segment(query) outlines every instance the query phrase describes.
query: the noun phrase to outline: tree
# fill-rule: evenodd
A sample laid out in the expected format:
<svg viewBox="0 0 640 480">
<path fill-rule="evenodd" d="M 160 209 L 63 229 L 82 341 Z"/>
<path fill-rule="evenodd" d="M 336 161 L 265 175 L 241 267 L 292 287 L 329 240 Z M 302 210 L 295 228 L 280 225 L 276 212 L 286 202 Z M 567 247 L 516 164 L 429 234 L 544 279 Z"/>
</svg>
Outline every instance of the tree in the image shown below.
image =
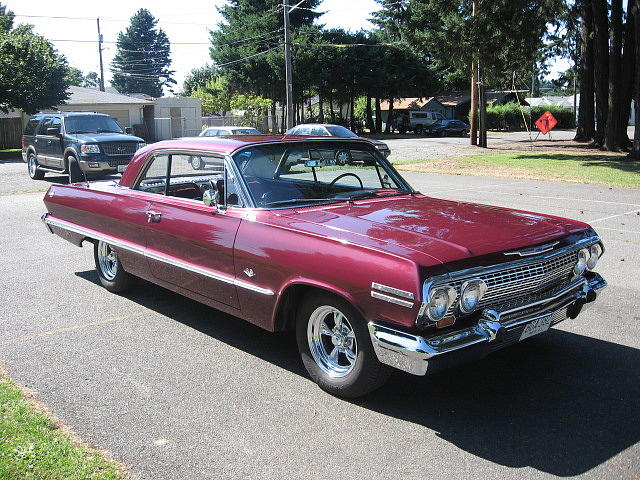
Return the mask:
<svg viewBox="0 0 640 480">
<path fill-rule="evenodd" d="M 580 99 L 578 115 L 578 121 L 576 133 L 574 140 L 586 142 L 590 141 L 595 137 L 594 106 L 594 60 L 593 29 L 593 17 L 591 0 L 580 0 L 579 5 L 579 10 L 582 20 L 580 24 L 580 66 L 578 71 L 579 79 Z"/>
<path fill-rule="evenodd" d="M 623 39 L 623 28 L 622 17 L 623 13 L 622 0 L 612 0 L 611 5 L 610 51 L 609 58 L 608 101 L 607 120 L 605 138 L 606 148 L 611 151 L 619 151 L 619 132 L 618 130 L 620 103 L 622 97 L 621 93 L 622 69 L 621 62 Z"/>
<path fill-rule="evenodd" d="M 9 33 L 13 29 L 14 13 L 7 9 L 6 5 L 3 5 L 0 1 L 0 32 Z"/>
<path fill-rule="evenodd" d="M 158 22 L 148 9 L 141 8 L 132 16 L 130 25 L 125 31 L 118 34 L 117 45 L 117 52 L 112 62 L 113 77 L 111 83 L 120 93 L 144 93 L 153 97 L 161 97 L 165 86 L 170 92 L 176 81 L 171 77 L 175 72 L 169 69 L 171 64 L 170 53 L 170 43 L 166 34 L 161 28 L 156 28 Z"/>
<path fill-rule="evenodd" d="M 99 84 L 99 76 L 97 72 L 91 71 L 84 78 L 83 85 L 81 86 L 88 88 L 97 88 Z"/>
<path fill-rule="evenodd" d="M 192 92 L 192 96 L 200 99 L 202 103 L 202 112 L 206 115 L 214 115 L 225 116 L 231 109 L 231 102 L 232 94 L 228 84 L 225 78 L 220 77 L 216 79 L 210 80 L 203 86 L 197 88 Z"/>
<path fill-rule="evenodd" d="M 66 77 L 68 68 L 66 59 L 56 51 L 52 44 L 43 37 L 33 33 L 30 26 L 23 25 L 9 31 L 0 30 L 0 110 L 6 112 L 12 109 L 20 109 L 29 114 L 61 104 L 68 98 Z M 4 25 L 11 24 L 5 21 Z"/>
<path fill-rule="evenodd" d="M 65 78 L 66 82 L 72 86 L 83 86 L 84 82 L 84 76 L 81 70 L 77 68 L 70 66 L 67 71 Z"/>
<path fill-rule="evenodd" d="M 632 8 L 634 27 L 636 34 L 634 38 L 635 68 L 634 94 L 635 112 L 635 128 L 633 146 L 628 158 L 632 160 L 640 161 L 640 0 L 628 0 L 633 3 Z"/>
<path fill-rule="evenodd" d="M 207 64 L 204 65 L 204 66 L 192 69 L 185 79 L 183 85 L 180 95 L 183 96 L 191 96 L 196 89 L 205 87 L 208 82 L 216 79 L 217 73 L 215 69 Z"/>
</svg>

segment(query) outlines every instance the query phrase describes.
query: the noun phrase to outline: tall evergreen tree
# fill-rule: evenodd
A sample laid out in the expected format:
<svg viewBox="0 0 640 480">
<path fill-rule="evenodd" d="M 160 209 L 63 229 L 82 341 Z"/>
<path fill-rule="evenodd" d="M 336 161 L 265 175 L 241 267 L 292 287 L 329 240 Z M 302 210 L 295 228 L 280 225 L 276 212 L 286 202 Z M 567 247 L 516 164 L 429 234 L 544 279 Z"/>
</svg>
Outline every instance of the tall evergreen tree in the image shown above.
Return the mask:
<svg viewBox="0 0 640 480">
<path fill-rule="evenodd" d="M 172 86 L 176 83 L 172 76 L 175 72 L 169 68 L 171 64 L 170 53 L 170 43 L 166 34 L 161 28 L 157 28 L 158 22 L 148 9 L 140 8 L 131 18 L 130 26 L 123 32 L 119 33 L 117 41 L 117 52 L 112 62 L 113 77 L 111 81 L 112 86 L 122 93 L 143 93 L 155 97 L 162 97 L 164 86 L 172 92 Z"/>
</svg>

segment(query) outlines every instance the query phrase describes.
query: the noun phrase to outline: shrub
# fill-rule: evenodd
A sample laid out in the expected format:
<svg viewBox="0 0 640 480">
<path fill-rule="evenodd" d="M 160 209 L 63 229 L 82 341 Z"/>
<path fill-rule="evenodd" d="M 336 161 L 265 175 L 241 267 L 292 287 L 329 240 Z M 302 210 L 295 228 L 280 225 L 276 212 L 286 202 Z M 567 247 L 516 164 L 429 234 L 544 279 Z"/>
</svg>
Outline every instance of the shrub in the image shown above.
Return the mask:
<svg viewBox="0 0 640 480">
<path fill-rule="evenodd" d="M 487 124 L 489 130 L 515 131 L 526 130 L 528 126 L 532 125 L 531 119 L 532 117 L 534 122 L 545 112 L 550 111 L 559 123 L 555 128 L 564 129 L 575 128 L 575 118 L 572 111 L 556 106 L 526 107 L 520 107 L 515 101 L 501 105 L 492 105 L 487 108 Z"/>
</svg>

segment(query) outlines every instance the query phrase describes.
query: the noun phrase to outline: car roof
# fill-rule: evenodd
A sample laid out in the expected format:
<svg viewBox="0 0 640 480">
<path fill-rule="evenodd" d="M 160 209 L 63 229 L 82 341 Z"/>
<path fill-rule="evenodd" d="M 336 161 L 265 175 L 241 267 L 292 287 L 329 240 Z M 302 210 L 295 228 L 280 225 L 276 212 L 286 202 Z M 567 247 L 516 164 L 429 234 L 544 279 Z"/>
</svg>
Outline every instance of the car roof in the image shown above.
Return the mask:
<svg viewBox="0 0 640 480">
<path fill-rule="evenodd" d="M 214 129 L 249 129 L 256 130 L 258 129 L 254 127 L 242 126 L 209 126 L 205 128 L 205 130 Z"/>
<path fill-rule="evenodd" d="M 31 117 L 59 117 L 82 116 L 93 116 L 97 115 L 104 116 L 110 116 L 107 114 L 96 112 L 51 112 L 49 113 L 41 113 L 35 114 Z"/>
<path fill-rule="evenodd" d="M 339 127 L 348 128 L 341 125 L 325 123 L 305 123 L 303 124 L 299 124 L 292 128 L 295 128 L 304 126 L 307 127 L 312 127 L 316 126 L 325 127 Z"/>
</svg>

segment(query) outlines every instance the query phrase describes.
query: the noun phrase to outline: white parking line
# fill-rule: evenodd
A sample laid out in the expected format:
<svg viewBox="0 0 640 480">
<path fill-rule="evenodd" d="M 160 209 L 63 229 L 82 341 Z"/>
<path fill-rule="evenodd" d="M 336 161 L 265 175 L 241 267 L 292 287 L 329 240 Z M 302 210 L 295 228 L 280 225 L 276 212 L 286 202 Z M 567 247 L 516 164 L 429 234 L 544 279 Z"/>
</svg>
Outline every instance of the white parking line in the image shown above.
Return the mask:
<svg viewBox="0 0 640 480">
<path fill-rule="evenodd" d="M 597 230 L 604 230 L 621 232 L 628 233 L 639 234 L 640 236 L 640 231 L 636 231 L 620 229 L 604 227 L 598 227 Z"/>
<path fill-rule="evenodd" d="M 486 188 L 489 186 L 485 185 L 480 185 L 476 186 L 472 186 L 459 188 L 451 188 L 447 187 L 439 190 L 435 190 L 434 193 L 438 193 L 448 191 L 473 190 L 471 189 L 475 189 Z M 518 184 L 520 182 L 510 182 L 512 183 L 496 184 L 495 187 L 514 185 Z M 436 187 L 434 188 L 438 188 L 440 187 Z M 492 192 L 488 192 L 486 193 L 490 193 Z"/>
<path fill-rule="evenodd" d="M 636 213 L 638 213 L 638 209 L 635 209 L 630 211 L 601 218 L 588 221 L 587 223 L 593 223 L 602 221 L 614 218 L 631 214 Z"/>
</svg>

